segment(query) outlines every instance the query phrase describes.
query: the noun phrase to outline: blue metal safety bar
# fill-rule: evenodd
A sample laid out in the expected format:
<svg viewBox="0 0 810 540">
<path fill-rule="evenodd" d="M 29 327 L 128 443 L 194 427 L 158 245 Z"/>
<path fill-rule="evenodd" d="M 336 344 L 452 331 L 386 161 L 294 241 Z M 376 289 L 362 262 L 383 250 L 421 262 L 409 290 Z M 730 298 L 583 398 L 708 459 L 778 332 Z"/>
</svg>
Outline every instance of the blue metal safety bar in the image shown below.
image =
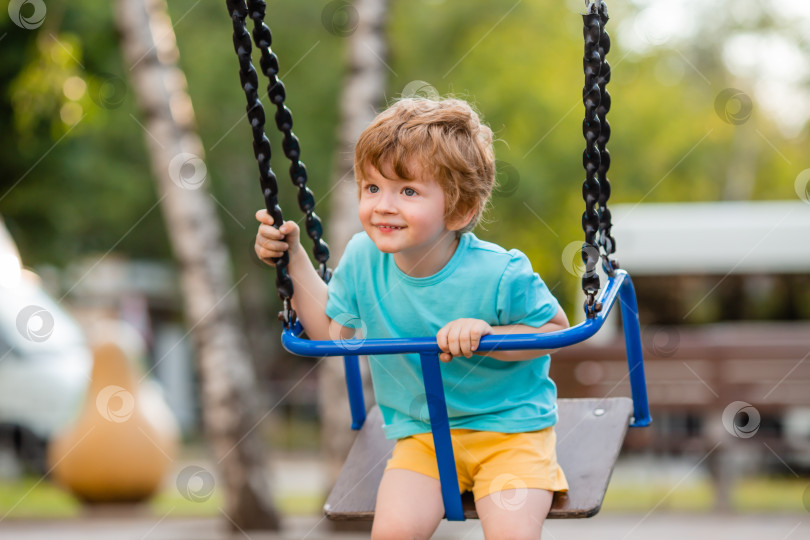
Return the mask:
<svg viewBox="0 0 810 540">
<path fill-rule="evenodd" d="M 365 422 L 366 414 L 366 408 L 363 394 L 362 381 L 359 365 L 359 359 L 357 355 L 345 355 L 344 360 L 345 375 L 352 418 L 352 424 L 351 428 L 354 430 L 360 430 Z"/>
<path fill-rule="evenodd" d="M 282 344 L 289 352 L 302 356 L 320 357 L 325 356 L 345 356 L 344 360 L 352 417 L 352 429 L 360 429 L 365 419 L 365 407 L 358 359 L 358 355 L 374 355 L 416 353 L 420 354 L 431 425 L 436 451 L 446 518 L 452 521 L 464 521 L 449 425 L 438 356 L 440 351 L 435 338 L 352 339 L 341 341 L 315 341 L 299 338 L 303 328 L 297 322 L 292 329 L 286 329 L 282 335 Z M 651 421 L 648 404 L 636 296 L 632 281 L 626 271 L 618 270 L 609 279 L 598 300 L 603 308 L 595 317 L 568 329 L 546 333 L 483 336 L 477 352 L 502 350 L 555 349 L 579 343 L 593 336 L 602 326 L 616 300 L 620 301 L 634 411 L 631 427 L 641 427 L 649 425 Z"/>
</svg>

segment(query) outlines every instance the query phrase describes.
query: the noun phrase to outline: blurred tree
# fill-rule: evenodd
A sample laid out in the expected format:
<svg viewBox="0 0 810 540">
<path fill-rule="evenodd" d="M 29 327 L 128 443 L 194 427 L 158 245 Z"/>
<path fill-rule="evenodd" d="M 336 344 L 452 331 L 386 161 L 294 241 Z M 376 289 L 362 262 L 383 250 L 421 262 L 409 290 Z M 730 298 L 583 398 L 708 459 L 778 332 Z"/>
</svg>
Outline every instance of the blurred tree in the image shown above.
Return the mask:
<svg viewBox="0 0 810 540">
<path fill-rule="evenodd" d="M 133 104 L 127 100 L 127 89 L 120 69 L 120 58 L 108 6 L 87 0 L 78 0 L 70 4 L 49 3 L 41 26 L 22 28 L 9 17 L 0 17 L 2 72 L 0 84 L 0 154 L 5 169 L 0 181 L 0 207 L 28 265 L 47 263 L 63 266 L 77 256 L 96 251 L 106 252 L 113 246 L 122 251 L 153 258 L 166 257 L 168 250 L 159 213 L 146 211 L 154 204 L 153 185 L 138 174 L 142 166 L 138 161 L 141 146 L 138 133 L 129 127 L 134 124 L 129 116 Z M 136 221 L 138 230 L 129 230 Z"/>
<path fill-rule="evenodd" d="M 234 529 L 279 529 L 279 519 L 270 493 L 263 444 L 256 429 L 259 424 L 257 396 L 252 369 L 231 273 L 231 265 L 212 197 L 204 183 L 208 175 L 202 143 L 195 130 L 193 106 L 186 90 L 185 77 L 176 64 L 179 55 L 166 5 L 163 0 L 120 0 L 117 5 L 123 52 L 128 63 L 145 122 L 144 131 L 173 250 L 178 261 L 186 315 L 195 341 L 199 368 L 202 378 L 202 403 L 205 428 L 215 454 L 224 486 L 227 518 Z"/>
</svg>

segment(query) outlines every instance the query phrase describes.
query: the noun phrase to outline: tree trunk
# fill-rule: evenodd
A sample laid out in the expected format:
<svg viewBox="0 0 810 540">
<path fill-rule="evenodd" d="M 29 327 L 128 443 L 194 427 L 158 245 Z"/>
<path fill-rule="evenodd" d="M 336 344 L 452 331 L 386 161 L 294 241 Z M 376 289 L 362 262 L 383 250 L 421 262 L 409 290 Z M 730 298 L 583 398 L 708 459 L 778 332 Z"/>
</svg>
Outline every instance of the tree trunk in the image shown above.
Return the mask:
<svg viewBox="0 0 810 540">
<path fill-rule="evenodd" d="M 358 217 L 357 189 L 353 173 L 353 160 L 354 146 L 360 134 L 376 115 L 376 110 L 384 101 L 386 80 L 385 67 L 381 60 L 387 53 L 384 26 L 389 0 L 355 0 L 354 7 L 357 12 L 357 27 L 349 38 L 349 64 L 340 102 L 341 120 L 333 181 L 332 205 L 327 229 L 333 263 L 338 261 L 346 244 L 353 235 L 362 230 Z M 319 374 L 319 405 L 322 422 L 322 440 L 331 478 L 334 483 L 356 435 L 350 430 L 351 420 L 343 364 L 337 358 L 321 363 Z M 373 402 L 366 358 L 362 358 L 361 362 L 367 405 Z"/>
<path fill-rule="evenodd" d="M 204 149 L 195 130 L 193 108 L 186 89 L 185 77 L 176 65 L 179 55 L 165 0 L 117 0 L 117 22 L 122 34 L 122 46 L 142 112 L 146 141 L 172 248 L 179 264 L 185 311 L 194 341 L 202 383 L 202 404 L 205 429 L 217 462 L 219 482 L 224 493 L 227 517 L 232 527 L 242 529 L 279 529 L 279 519 L 270 494 L 265 455 L 258 431 L 258 402 L 246 338 L 242 329 L 238 298 L 219 220 L 205 181 Z"/>
</svg>

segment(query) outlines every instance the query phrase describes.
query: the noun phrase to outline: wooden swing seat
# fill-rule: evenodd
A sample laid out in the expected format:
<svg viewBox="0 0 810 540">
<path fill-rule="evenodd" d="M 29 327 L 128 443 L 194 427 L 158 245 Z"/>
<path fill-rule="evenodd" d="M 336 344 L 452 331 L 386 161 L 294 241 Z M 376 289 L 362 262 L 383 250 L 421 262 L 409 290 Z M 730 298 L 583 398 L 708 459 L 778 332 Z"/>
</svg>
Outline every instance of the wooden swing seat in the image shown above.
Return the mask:
<svg viewBox="0 0 810 540">
<path fill-rule="evenodd" d="M 559 419 L 555 428 L 557 435 L 557 458 L 565 473 L 570 488 L 567 493 L 555 493 L 548 518 L 565 519 L 592 517 L 599 512 L 615 462 L 620 451 L 633 412 L 633 402 L 629 397 L 599 399 L 559 399 L 558 404 Z M 382 428 L 382 416 L 376 404 L 369 413 L 365 422 L 353 445 L 339 477 L 324 506 L 324 513 L 330 519 L 338 521 L 369 521 L 373 519 L 378 488 L 387 462 L 391 456 L 395 441 L 385 439 Z M 465 519 L 478 519 L 471 492 L 466 492 L 462 497 Z"/>
</svg>

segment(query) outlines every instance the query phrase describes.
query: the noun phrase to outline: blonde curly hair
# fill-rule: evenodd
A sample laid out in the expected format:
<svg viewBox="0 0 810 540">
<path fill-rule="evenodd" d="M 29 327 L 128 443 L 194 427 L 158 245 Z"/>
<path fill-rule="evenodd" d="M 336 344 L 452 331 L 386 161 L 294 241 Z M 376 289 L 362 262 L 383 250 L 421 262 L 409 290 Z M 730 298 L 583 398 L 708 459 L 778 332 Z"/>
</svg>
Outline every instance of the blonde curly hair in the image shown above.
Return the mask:
<svg viewBox="0 0 810 540">
<path fill-rule="evenodd" d="M 460 219 L 472 213 L 472 218 L 457 234 L 472 230 L 479 223 L 495 184 L 495 164 L 492 130 L 480 121 L 479 116 L 467 102 L 455 98 L 438 100 L 409 98 L 400 100 L 378 115 L 359 137 L 354 153 L 354 172 L 359 186 L 367 169 L 372 168 L 385 175 L 392 173 L 396 176 L 395 180 L 413 180 L 420 172 L 437 180 L 445 194 L 445 221 Z"/>
</svg>

